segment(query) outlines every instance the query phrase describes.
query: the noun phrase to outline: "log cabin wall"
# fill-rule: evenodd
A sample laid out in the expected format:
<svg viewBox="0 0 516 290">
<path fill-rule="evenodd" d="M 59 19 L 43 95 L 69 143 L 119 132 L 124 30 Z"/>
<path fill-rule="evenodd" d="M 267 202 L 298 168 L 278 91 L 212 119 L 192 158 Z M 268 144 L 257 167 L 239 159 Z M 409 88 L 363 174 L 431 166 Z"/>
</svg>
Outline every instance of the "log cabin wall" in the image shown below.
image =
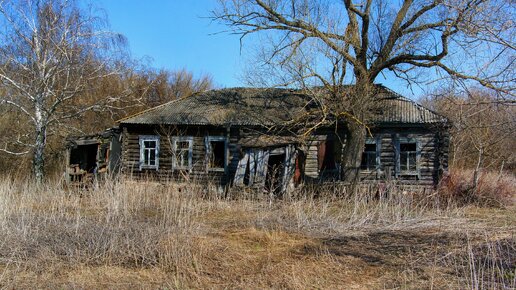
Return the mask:
<svg viewBox="0 0 516 290">
<path fill-rule="evenodd" d="M 449 132 L 436 128 L 420 126 L 409 127 L 403 126 L 395 126 L 391 127 L 378 127 L 372 130 L 372 137 L 368 136 L 368 142 L 377 145 L 377 159 L 376 170 L 367 170 L 360 168 L 360 179 L 366 183 L 381 180 L 395 180 L 399 183 L 430 186 L 437 184 L 443 172 L 447 170 L 449 139 Z M 345 131 L 338 134 L 342 137 L 336 139 L 334 131 L 330 130 L 319 130 L 311 137 L 302 149 L 306 154 L 305 173 L 305 181 L 311 183 L 318 183 L 338 180 L 338 172 L 324 172 L 320 167 L 320 145 L 330 139 L 341 142 L 341 147 L 345 148 Z M 416 142 L 417 158 L 417 170 L 408 174 L 400 170 L 397 159 L 400 158 L 398 153 L 400 140 L 410 140 Z M 343 156 L 336 156 L 337 161 Z"/>
<path fill-rule="evenodd" d="M 186 181 L 209 182 L 228 186 L 234 178 L 239 162 L 243 154 L 243 149 L 239 143 L 242 137 L 248 137 L 249 133 L 243 132 L 241 127 L 187 126 L 162 128 L 163 126 L 128 125 L 123 127 L 122 146 L 122 172 L 130 176 L 138 178 L 150 178 L 162 180 L 181 180 Z M 381 180 L 395 180 L 400 183 L 432 186 L 436 185 L 442 172 L 447 169 L 449 136 L 446 131 L 420 126 L 411 127 L 394 126 L 390 127 L 378 127 L 372 130 L 373 138 L 367 138 L 378 143 L 378 164 L 375 170 L 360 170 L 360 179 L 366 183 Z M 345 132 L 341 131 L 336 134 L 334 129 L 329 128 L 318 130 L 303 144 L 297 148 L 304 152 L 304 175 L 303 180 L 307 183 L 320 183 L 338 181 L 341 169 L 338 163 L 334 170 L 325 170 L 321 168 L 321 145 L 330 141 L 336 142 L 333 153 L 339 155 L 333 157 L 336 162 L 340 163 L 342 151 L 336 153 L 335 148 L 345 148 Z M 207 170 L 205 136 L 223 136 L 227 138 L 227 165 L 225 171 L 213 171 Z M 159 169 L 139 169 L 140 155 L 139 135 L 156 135 L 160 136 Z M 172 149 L 171 138 L 177 136 L 192 136 L 192 170 L 174 170 L 172 163 Z M 397 161 L 400 140 L 413 140 L 417 141 L 418 161 L 417 173 L 405 174 L 400 171 Z M 255 127 L 256 134 L 260 134 L 259 129 Z"/>
<path fill-rule="evenodd" d="M 122 134 L 122 172 L 130 177 L 155 179 L 163 181 L 178 180 L 200 182 L 212 182 L 216 184 L 226 185 L 231 179 L 236 169 L 240 154 L 236 144 L 238 139 L 238 130 L 230 128 L 213 127 L 205 126 L 146 126 L 139 125 L 135 126 L 124 126 Z M 226 138 L 226 154 L 227 164 L 224 171 L 207 170 L 206 145 L 206 136 L 217 136 Z M 173 158 L 172 147 L 172 137 L 192 137 L 192 166 L 191 170 L 173 169 L 172 158 Z M 159 162 L 158 169 L 140 169 L 140 149 L 139 136 L 159 136 Z"/>
<path fill-rule="evenodd" d="M 344 130 L 335 131 L 335 129 L 329 128 L 324 128 L 316 131 L 313 135 L 309 137 L 305 145 L 302 149 L 306 153 L 305 170 L 305 180 L 310 183 L 317 183 L 340 180 L 340 161 L 342 158 L 342 151 L 345 146 L 345 140 L 346 134 Z M 327 170 L 322 167 L 323 160 L 327 154 L 334 154 L 334 158 L 337 164 L 336 164 L 335 169 L 331 169 Z M 325 145 L 329 142 L 333 142 L 332 148 L 332 152 L 327 152 Z M 320 151 L 322 150 L 326 151 L 323 153 Z"/>
<path fill-rule="evenodd" d="M 372 139 L 379 143 L 379 160 L 380 164 L 377 164 L 377 170 L 371 171 L 361 171 L 361 176 L 362 180 L 371 181 L 379 179 L 384 180 L 396 180 L 401 183 L 424 185 L 435 185 L 438 181 L 439 157 L 438 159 L 439 145 L 439 137 L 437 133 L 427 128 L 416 127 L 408 128 L 393 127 L 391 128 L 384 128 L 374 131 Z M 401 140 L 410 140 L 416 142 L 417 158 L 417 167 L 416 172 L 406 173 L 400 170 L 398 158 L 400 158 L 398 145 Z"/>
</svg>

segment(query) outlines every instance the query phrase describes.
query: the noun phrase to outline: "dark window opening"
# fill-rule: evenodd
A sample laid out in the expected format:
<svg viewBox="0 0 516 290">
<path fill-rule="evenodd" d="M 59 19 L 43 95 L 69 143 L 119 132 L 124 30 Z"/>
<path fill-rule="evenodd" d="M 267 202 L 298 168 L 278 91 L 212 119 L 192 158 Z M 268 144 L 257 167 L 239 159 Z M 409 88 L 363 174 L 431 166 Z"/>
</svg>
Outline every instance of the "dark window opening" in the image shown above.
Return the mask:
<svg viewBox="0 0 516 290">
<path fill-rule="evenodd" d="M 417 144 L 415 143 L 401 143 L 400 146 L 400 171 L 406 171 L 413 172 L 417 171 Z"/>
<path fill-rule="evenodd" d="M 340 155 L 340 148 L 336 144 L 335 140 L 327 140 L 319 143 L 318 148 L 318 165 L 320 171 L 329 171 L 337 169 L 337 160 L 336 156 Z"/>
<path fill-rule="evenodd" d="M 224 158 L 225 160 L 225 141 L 210 141 L 209 144 L 210 144 L 209 161 L 209 168 L 214 169 L 224 169 L 225 165 Z"/>
<path fill-rule="evenodd" d="M 98 146 L 99 145 L 95 144 L 90 145 L 81 145 L 76 147 L 71 150 L 70 155 L 70 166 L 78 166 L 82 170 L 88 173 L 92 173 L 95 171 L 97 164 L 97 156 Z"/>
<path fill-rule="evenodd" d="M 363 154 L 362 153 L 361 168 L 363 170 L 369 170 L 367 171 L 375 170 L 377 165 L 376 162 L 376 144 L 365 144 L 365 148 Z"/>
</svg>

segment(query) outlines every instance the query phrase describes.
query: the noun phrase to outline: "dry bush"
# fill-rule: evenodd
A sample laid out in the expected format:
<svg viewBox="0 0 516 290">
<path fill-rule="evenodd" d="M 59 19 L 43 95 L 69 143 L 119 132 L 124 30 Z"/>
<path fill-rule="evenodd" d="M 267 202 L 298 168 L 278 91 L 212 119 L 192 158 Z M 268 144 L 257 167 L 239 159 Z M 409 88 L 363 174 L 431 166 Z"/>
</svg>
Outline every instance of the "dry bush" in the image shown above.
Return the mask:
<svg viewBox="0 0 516 290">
<path fill-rule="evenodd" d="M 444 198 L 458 203 L 463 205 L 468 204 L 474 204 L 480 206 L 486 206 L 509 207 L 514 204 L 516 197 L 516 177 L 509 173 L 482 172 L 479 177 L 476 188 L 474 185 L 473 178 L 474 172 L 471 170 L 454 170 L 449 175 L 444 177 L 439 186 L 438 190 L 438 194 Z"/>
</svg>

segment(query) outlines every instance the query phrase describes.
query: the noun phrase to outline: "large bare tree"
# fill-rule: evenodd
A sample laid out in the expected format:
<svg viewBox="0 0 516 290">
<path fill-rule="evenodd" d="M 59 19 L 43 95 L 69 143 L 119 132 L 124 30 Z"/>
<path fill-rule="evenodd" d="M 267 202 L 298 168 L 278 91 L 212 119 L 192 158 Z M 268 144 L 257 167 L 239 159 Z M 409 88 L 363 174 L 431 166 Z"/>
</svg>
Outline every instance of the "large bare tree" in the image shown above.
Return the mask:
<svg viewBox="0 0 516 290">
<path fill-rule="evenodd" d="M 343 166 L 349 170 L 345 177 L 349 181 L 355 180 L 366 136 L 367 117 L 374 106 L 374 83 L 381 75 L 400 78 L 412 85 L 445 78 L 463 85 L 475 83 L 498 92 L 504 97 L 513 98 L 515 79 L 515 5 L 511 0 L 401 0 L 397 1 L 375 0 L 352 1 L 346 0 L 220 0 L 218 9 L 213 12 L 213 19 L 226 24 L 231 32 L 245 37 L 251 35 L 262 37 L 260 43 L 266 43 L 261 66 L 256 66 L 270 75 L 276 71 L 283 75 L 281 84 L 294 84 L 308 89 L 315 84 L 325 88 L 327 97 L 321 101 L 322 106 L 321 117 L 335 121 L 345 119 L 348 129 Z M 353 89 L 341 90 L 344 84 L 353 84 Z"/>
<path fill-rule="evenodd" d="M 1 25 L 0 36 L 0 105 L 9 107 L 18 113 L 19 125 L 31 129 L 24 132 L 10 131 L 9 142 L 5 142 L 0 150 L 12 154 L 32 154 L 34 177 L 40 183 L 44 177 L 45 151 L 49 130 L 66 126 L 66 120 L 90 110 L 100 109 L 113 99 L 102 99 L 103 104 L 99 104 L 99 98 L 93 98 L 87 94 L 91 88 L 99 79 L 117 72 L 114 60 L 123 44 L 123 37 L 106 31 L 105 20 L 86 9 L 81 9 L 74 0 L 0 0 L 0 21 Z M 10 124 L 14 130 L 15 124 Z"/>
</svg>

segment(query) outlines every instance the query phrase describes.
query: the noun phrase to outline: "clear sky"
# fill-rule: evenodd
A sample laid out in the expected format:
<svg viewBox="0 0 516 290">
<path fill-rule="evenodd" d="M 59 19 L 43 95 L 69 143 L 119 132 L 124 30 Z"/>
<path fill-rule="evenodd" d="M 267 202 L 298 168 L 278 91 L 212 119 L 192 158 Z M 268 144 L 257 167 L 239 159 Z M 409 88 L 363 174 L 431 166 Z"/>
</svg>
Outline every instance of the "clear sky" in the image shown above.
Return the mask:
<svg viewBox="0 0 516 290">
<path fill-rule="evenodd" d="M 123 34 L 127 37 L 132 56 L 137 59 L 148 57 L 152 60 L 151 65 L 156 68 L 163 68 L 173 70 L 184 68 L 198 76 L 204 73 L 212 74 L 216 87 L 232 87 L 245 85 L 239 77 L 245 64 L 244 58 L 240 52 L 239 36 L 221 32 L 227 28 L 206 18 L 215 7 L 218 1 L 211 0 L 96 0 L 95 5 L 106 10 L 112 30 Z M 392 76 L 387 79 L 378 81 L 394 90 L 409 97 L 421 95 L 421 90 L 416 89 L 413 94 L 407 87 L 400 82 L 396 82 Z"/>
<path fill-rule="evenodd" d="M 217 87 L 225 87 L 241 86 L 244 84 L 237 78 L 241 70 L 239 36 L 220 33 L 226 28 L 206 18 L 215 7 L 216 0 L 174 0 L 170 1 L 140 0 L 98 0 L 95 4 L 106 10 L 112 30 L 123 34 L 128 38 L 130 50 L 134 58 L 150 57 L 152 61 L 152 67 L 163 68 L 174 70 L 184 68 L 198 76 L 204 73 L 212 74 Z"/>
</svg>

